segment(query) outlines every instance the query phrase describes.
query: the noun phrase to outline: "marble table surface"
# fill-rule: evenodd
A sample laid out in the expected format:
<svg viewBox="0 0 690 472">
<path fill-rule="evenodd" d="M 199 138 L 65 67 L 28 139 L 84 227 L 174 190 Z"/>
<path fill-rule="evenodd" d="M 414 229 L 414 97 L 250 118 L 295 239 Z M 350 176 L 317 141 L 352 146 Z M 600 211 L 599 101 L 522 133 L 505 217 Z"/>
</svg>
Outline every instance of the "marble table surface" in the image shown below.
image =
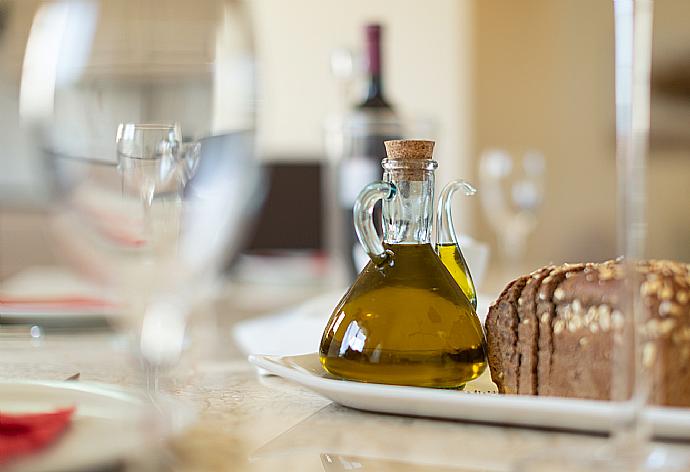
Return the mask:
<svg viewBox="0 0 690 472">
<path fill-rule="evenodd" d="M 366 413 L 341 407 L 314 393 L 276 377 L 259 375 L 232 343 L 229 328 L 241 315 L 228 316 L 226 308 L 222 308 L 214 319 L 196 322 L 192 331 L 192 343 L 179 365 L 165 377 L 162 388 L 198 409 L 198 421 L 179 436 L 166 441 L 156 453 L 152 450 L 147 457 L 119 464 L 117 469 L 132 470 L 213 471 L 338 471 L 351 470 L 404 471 L 412 470 L 511 471 L 518 460 L 563 446 L 574 448 L 583 454 L 589 454 L 607 445 L 607 438 L 573 433 Z M 122 336 L 105 332 L 70 334 L 47 332 L 40 340 L 32 339 L 20 328 L 0 325 L 0 379 L 63 379 L 79 372 L 81 382 L 97 381 L 130 387 L 142 385 L 142 375 L 129 355 Z M 690 450 L 686 445 L 674 445 L 675 449 Z"/>
</svg>

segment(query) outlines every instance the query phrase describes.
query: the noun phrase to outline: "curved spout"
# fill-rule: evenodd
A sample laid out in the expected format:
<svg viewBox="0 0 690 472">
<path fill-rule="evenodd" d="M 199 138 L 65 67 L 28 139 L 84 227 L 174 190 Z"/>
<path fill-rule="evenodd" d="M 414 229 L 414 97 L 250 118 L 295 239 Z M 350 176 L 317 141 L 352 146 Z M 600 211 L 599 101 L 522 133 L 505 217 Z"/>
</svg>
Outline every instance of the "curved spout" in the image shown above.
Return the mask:
<svg viewBox="0 0 690 472">
<path fill-rule="evenodd" d="M 457 243 L 457 239 L 454 228 L 452 216 L 452 198 L 457 190 L 462 190 L 466 196 L 473 196 L 477 191 L 475 187 L 465 180 L 460 179 L 452 181 L 445 186 L 441 192 L 439 199 L 437 211 L 436 244 L 444 244 Z"/>
<path fill-rule="evenodd" d="M 435 248 L 439 258 L 476 310 L 477 304 L 476 289 L 469 269 L 463 255 L 456 236 L 452 216 L 452 198 L 456 191 L 461 190 L 467 197 L 476 194 L 476 188 L 464 180 L 455 180 L 446 185 L 440 193 L 437 211 L 436 242 Z"/>
</svg>

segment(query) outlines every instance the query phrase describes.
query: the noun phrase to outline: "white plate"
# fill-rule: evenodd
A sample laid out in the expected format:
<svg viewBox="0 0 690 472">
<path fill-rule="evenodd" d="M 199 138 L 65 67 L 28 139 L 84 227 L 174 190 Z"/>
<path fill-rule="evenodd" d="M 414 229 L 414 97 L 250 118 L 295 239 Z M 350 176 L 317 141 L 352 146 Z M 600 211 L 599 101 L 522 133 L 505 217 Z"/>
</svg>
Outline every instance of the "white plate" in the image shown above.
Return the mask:
<svg viewBox="0 0 690 472">
<path fill-rule="evenodd" d="M 497 394 L 495 385 L 491 382 L 488 371 L 478 379 L 467 384 L 465 391 L 361 383 L 333 378 L 322 370 L 317 353 L 287 357 L 253 355 L 248 357 L 251 363 L 271 373 L 296 382 L 344 406 L 368 411 L 406 415 L 559 429 L 592 432 L 608 432 L 616 422 L 620 421 L 630 414 L 630 409 L 625 405 L 610 402 L 550 397 L 503 395 Z M 654 435 L 665 438 L 690 439 L 690 409 L 680 408 L 647 408 L 644 414 L 651 424 Z"/>
<path fill-rule="evenodd" d="M 12 461 L 8 470 L 38 472 L 93 469 L 109 466 L 119 461 L 134 457 L 152 446 L 162 437 L 179 432 L 191 423 L 195 416 L 192 409 L 169 397 L 161 396 L 156 403 L 157 414 L 143 394 L 102 384 L 85 383 L 78 381 L 47 382 L 37 381 L 0 381 L 0 411 L 7 413 L 26 413 L 50 411 L 62 407 L 77 406 L 69 428 L 55 443 L 38 453 Z"/>
<path fill-rule="evenodd" d="M 0 323 L 31 323 L 49 327 L 53 326 L 66 327 L 89 327 L 106 325 L 108 319 L 118 315 L 116 308 L 103 303 L 102 294 L 99 289 L 74 273 L 62 267 L 42 266 L 30 267 L 11 277 L 2 281 L 0 291 Z M 82 302 L 68 302 L 75 299 L 92 300 L 94 303 Z"/>
</svg>

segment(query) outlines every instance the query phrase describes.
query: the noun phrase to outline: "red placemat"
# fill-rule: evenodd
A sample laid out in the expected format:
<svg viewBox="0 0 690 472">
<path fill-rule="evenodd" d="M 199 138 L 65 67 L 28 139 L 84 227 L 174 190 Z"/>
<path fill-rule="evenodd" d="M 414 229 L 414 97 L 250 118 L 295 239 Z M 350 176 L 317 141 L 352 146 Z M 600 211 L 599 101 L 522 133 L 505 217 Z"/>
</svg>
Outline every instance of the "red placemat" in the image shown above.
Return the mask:
<svg viewBox="0 0 690 472">
<path fill-rule="evenodd" d="M 56 410 L 52 412 L 44 413 L 20 414 L 8 414 L 0 412 L 0 464 L 12 458 L 33 453 L 53 443 L 65 430 L 70 424 L 75 408 L 71 407 Z"/>
</svg>

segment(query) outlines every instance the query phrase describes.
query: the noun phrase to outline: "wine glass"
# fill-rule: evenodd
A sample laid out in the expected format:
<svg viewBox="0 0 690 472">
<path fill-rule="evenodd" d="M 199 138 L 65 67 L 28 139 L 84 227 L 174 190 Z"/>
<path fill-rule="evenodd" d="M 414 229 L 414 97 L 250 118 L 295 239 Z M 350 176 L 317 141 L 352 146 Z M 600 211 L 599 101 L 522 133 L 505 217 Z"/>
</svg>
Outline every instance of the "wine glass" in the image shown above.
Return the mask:
<svg viewBox="0 0 690 472">
<path fill-rule="evenodd" d="M 58 177 L 59 198 L 54 212 L 53 227 L 61 251 L 80 272 L 107 289 L 118 304 L 123 315 L 113 319 L 114 324 L 136 334 L 139 354 L 147 370 L 149 387 L 155 392 L 158 385 L 157 370 L 175 363 L 182 350 L 189 307 L 208 285 L 211 277 L 221 269 L 227 253 L 236 249 L 250 212 L 250 205 L 256 196 L 260 175 L 258 166 L 252 157 L 251 134 L 237 133 L 213 138 L 223 140 L 224 147 L 215 146 L 207 140 L 183 143 L 179 124 L 137 124 L 129 123 L 118 126 L 117 134 L 117 164 L 51 154 Z"/>
<path fill-rule="evenodd" d="M 2 134 L 9 142 L 12 161 L 23 162 L 35 170 L 28 194 L 49 196 L 46 202 L 53 209 L 51 223 L 60 254 L 85 278 L 100 285 L 118 308 L 110 321 L 137 340 L 135 349 L 146 368 L 152 391 L 157 387 L 157 369 L 174 364 L 183 349 L 188 313 L 197 299 L 207 295 L 228 256 L 237 250 L 260 189 L 260 169 L 254 157 L 254 102 L 253 37 L 248 5 L 243 0 L 200 0 L 192 4 L 183 0 L 115 0 L 26 2 L 9 0 L 4 5 L 0 37 L 0 95 L 14 104 L 0 110 L 3 125 L 12 124 L 12 131 Z"/>
<path fill-rule="evenodd" d="M 535 230 L 538 220 L 538 213 L 544 197 L 545 161 L 541 153 L 533 150 L 527 151 L 521 159 L 515 159 L 508 152 L 498 149 L 492 149 L 484 152 L 481 157 L 479 174 L 482 191 L 480 200 L 486 218 L 498 236 L 499 250 L 502 257 L 510 263 L 517 263 L 524 255 L 528 236 Z"/>
<path fill-rule="evenodd" d="M 616 57 L 616 143 L 619 209 L 620 216 L 618 221 L 619 249 L 625 258 L 623 282 L 620 289 L 621 307 L 625 317 L 620 343 L 613 342 L 611 406 L 618 413 L 612 422 L 611 435 L 608 447 L 585 454 L 581 451 L 558 448 L 524 460 L 515 467 L 519 471 L 588 471 L 592 470 L 639 471 L 690 471 L 690 459 L 687 455 L 651 442 L 651 430 L 643 413 L 649 402 L 654 372 L 665 369 L 659 356 L 647 356 L 645 347 L 651 346 L 657 351 L 656 340 L 646 334 L 647 312 L 640 289 L 640 279 L 636 266 L 643 259 L 646 239 L 646 163 L 649 129 L 649 109 L 653 0 L 614 0 Z"/>
</svg>

